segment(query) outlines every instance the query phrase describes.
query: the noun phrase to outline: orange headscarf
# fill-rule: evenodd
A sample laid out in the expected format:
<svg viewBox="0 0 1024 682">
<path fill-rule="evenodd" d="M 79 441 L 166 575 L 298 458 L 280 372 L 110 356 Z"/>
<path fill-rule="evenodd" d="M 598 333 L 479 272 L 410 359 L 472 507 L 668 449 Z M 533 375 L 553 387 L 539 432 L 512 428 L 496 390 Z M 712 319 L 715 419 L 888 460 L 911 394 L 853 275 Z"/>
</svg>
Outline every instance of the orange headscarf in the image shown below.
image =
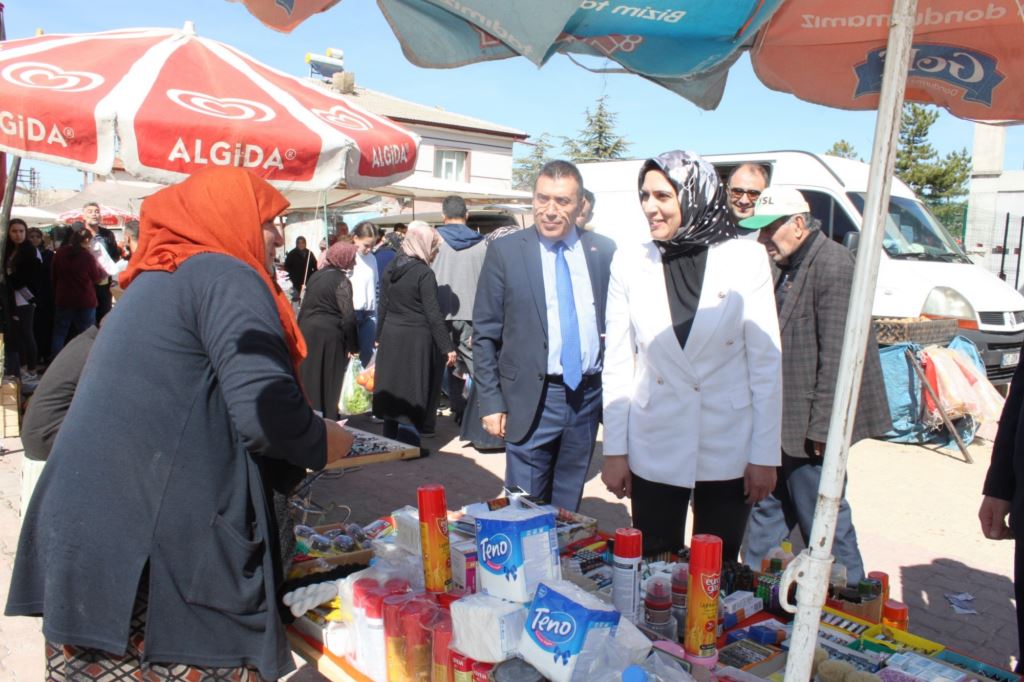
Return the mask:
<svg viewBox="0 0 1024 682">
<path fill-rule="evenodd" d="M 266 269 L 266 255 L 262 224 L 272 220 L 289 206 L 283 195 L 262 179 L 243 169 L 231 167 L 212 167 L 197 172 L 181 183 L 164 189 L 146 198 L 142 205 L 139 247 L 132 256 L 129 267 L 120 275 L 120 286 L 125 289 L 140 273 L 147 271 L 174 271 L 192 256 L 203 253 L 221 253 L 240 260 L 253 268 L 261 277 L 274 297 L 286 341 L 296 370 L 306 354 L 306 345 L 287 297 Z"/>
</svg>

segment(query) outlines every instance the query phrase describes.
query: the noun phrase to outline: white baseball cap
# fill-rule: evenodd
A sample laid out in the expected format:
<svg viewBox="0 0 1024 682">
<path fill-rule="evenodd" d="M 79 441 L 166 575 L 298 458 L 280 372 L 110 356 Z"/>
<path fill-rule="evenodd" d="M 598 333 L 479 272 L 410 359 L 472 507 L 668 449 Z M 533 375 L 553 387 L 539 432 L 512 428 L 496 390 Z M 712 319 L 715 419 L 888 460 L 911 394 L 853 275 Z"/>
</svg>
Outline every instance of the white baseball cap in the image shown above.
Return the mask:
<svg viewBox="0 0 1024 682">
<path fill-rule="evenodd" d="M 791 187 L 768 187 L 760 196 L 754 206 L 754 213 L 752 217 L 739 221 L 739 225 L 745 229 L 756 230 L 766 227 L 783 218 L 788 218 L 794 215 L 810 212 L 810 207 L 801 192 Z"/>
</svg>

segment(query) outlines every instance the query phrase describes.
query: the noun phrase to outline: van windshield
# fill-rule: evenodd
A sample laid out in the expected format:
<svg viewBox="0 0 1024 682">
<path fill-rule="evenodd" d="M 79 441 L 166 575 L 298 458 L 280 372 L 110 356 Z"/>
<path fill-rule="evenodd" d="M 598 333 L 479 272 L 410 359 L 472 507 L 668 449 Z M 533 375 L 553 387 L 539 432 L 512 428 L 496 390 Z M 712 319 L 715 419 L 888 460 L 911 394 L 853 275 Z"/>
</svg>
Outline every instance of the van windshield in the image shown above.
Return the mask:
<svg viewBox="0 0 1024 682">
<path fill-rule="evenodd" d="M 883 246 L 889 257 L 897 259 L 963 263 L 971 263 L 949 233 L 919 201 L 900 197 L 891 197 L 887 216 Z M 852 192 L 847 194 L 858 210 L 863 214 L 866 193 Z"/>
</svg>

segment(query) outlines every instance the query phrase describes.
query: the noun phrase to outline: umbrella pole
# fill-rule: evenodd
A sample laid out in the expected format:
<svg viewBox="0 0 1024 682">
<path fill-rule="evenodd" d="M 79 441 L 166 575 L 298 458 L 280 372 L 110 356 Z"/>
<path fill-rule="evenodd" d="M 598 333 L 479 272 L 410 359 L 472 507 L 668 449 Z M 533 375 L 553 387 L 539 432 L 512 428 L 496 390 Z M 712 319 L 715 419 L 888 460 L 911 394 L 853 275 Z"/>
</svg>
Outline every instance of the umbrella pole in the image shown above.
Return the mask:
<svg viewBox="0 0 1024 682">
<path fill-rule="evenodd" d="M 0 226 L 5 236 L 12 211 L 16 189 L 17 178 L 20 166 L 21 157 L 16 155 L 11 155 L 11 163 L 4 190 L 2 209 L 0 209 Z"/>
<path fill-rule="evenodd" d="M 871 313 L 886 219 L 914 27 L 917 0 L 894 0 L 873 145 L 867 196 L 863 214 L 863 225 L 856 263 L 833 408 L 831 416 L 817 503 L 809 545 L 785 570 L 780 588 L 780 599 L 787 610 L 796 613 L 785 676 L 785 680 L 810 680 L 821 610 L 825 600 L 832 561 L 831 551 L 840 502 L 843 492 L 849 448 L 852 435 L 868 337 L 871 330 Z M 798 586 L 796 607 L 789 603 L 788 590 L 794 581 Z"/>
</svg>

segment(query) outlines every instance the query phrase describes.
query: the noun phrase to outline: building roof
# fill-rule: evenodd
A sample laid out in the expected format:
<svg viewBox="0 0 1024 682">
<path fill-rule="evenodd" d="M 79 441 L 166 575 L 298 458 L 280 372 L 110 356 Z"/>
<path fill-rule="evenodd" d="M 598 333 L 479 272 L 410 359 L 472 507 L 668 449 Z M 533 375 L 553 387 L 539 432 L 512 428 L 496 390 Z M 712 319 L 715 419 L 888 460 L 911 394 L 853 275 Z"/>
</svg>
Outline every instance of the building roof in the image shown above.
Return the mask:
<svg viewBox="0 0 1024 682">
<path fill-rule="evenodd" d="M 416 103 L 362 87 L 356 86 L 353 93 L 340 95 L 374 114 L 385 116 L 399 123 L 426 125 L 508 137 L 518 140 L 526 139 L 528 134 L 520 130 L 472 117 L 446 111 L 440 108 Z"/>
</svg>

